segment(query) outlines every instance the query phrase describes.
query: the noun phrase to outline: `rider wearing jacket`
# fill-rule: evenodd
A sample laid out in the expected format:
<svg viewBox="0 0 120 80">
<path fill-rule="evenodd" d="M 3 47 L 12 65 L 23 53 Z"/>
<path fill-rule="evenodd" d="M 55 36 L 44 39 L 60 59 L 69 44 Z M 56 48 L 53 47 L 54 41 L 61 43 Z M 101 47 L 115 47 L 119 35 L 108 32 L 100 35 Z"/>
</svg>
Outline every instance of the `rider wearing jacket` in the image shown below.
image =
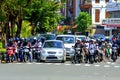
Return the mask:
<svg viewBox="0 0 120 80">
<path fill-rule="evenodd" d="M 77 39 L 77 43 L 76 41 L 74 48 L 75 48 L 75 53 L 78 58 L 79 60 L 80 58 L 80 62 L 84 62 L 83 58 L 84 60 L 82 51 L 83 47 L 84 47 L 82 42 L 81 39 Z M 79 48 L 79 50 L 76 50 L 76 48 Z M 79 53 L 76 51 L 81 51 Z"/>
</svg>

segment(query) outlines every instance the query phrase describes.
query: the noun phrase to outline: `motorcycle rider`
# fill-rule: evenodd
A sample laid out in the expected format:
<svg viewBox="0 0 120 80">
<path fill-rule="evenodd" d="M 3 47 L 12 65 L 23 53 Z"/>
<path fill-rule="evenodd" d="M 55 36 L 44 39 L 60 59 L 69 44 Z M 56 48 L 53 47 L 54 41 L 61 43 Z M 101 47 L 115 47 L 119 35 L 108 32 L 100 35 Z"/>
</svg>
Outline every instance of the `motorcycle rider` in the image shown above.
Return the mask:
<svg viewBox="0 0 120 80">
<path fill-rule="evenodd" d="M 76 41 L 74 48 L 75 50 L 75 54 L 78 59 L 82 58 L 83 59 L 84 58 L 80 57 L 80 55 L 81 53 L 82 56 L 82 53 L 83 45 L 81 39 L 77 39 L 77 43 Z M 80 50 L 80 53 L 80 54 L 78 54 L 78 52 L 76 52 L 76 48 L 80 48 L 79 52 Z M 83 60 L 82 60 L 82 61 L 83 61 Z"/>
<path fill-rule="evenodd" d="M 17 40 L 14 40 L 13 42 L 13 46 L 15 50 L 14 51 L 15 57 L 15 61 L 18 61 L 18 57 L 19 59 L 18 54 L 18 49 L 17 51 L 18 47 L 18 43 Z"/>
<path fill-rule="evenodd" d="M 37 41 L 34 46 L 35 47 L 34 58 L 35 59 L 38 61 L 36 62 L 40 61 L 40 56 L 42 44 L 41 40 L 37 40 Z"/>
<path fill-rule="evenodd" d="M 105 45 L 106 47 L 106 54 L 107 60 L 109 60 L 111 56 L 112 52 L 112 44 L 111 44 L 109 39 L 106 39 Z"/>
<path fill-rule="evenodd" d="M 23 47 L 27 46 L 28 48 L 29 46 L 29 54 L 28 54 L 30 62 L 32 62 L 32 53 L 30 47 L 31 49 L 31 44 L 26 38 L 23 43 Z M 23 55 L 24 57 L 24 54 Z"/>
<path fill-rule="evenodd" d="M 38 42 L 37 44 L 37 39 L 38 38 L 34 37 L 33 42 L 31 44 L 32 50 L 32 54 L 34 60 L 35 58 L 35 53 L 37 46 Z"/>
<path fill-rule="evenodd" d="M 95 47 L 94 40 L 92 38 L 90 41 L 88 51 L 89 49 L 89 60 L 92 65 L 95 59 Z"/>
<path fill-rule="evenodd" d="M 88 63 L 89 59 L 89 50 L 88 52 L 89 45 L 89 41 L 86 41 L 84 49 L 85 55 L 85 63 Z"/>
<path fill-rule="evenodd" d="M 118 51 L 119 46 L 118 45 L 115 41 L 112 46 L 112 51 L 111 60 L 112 58 L 114 62 L 115 60 L 116 62 L 117 56 L 119 56 Z"/>
<path fill-rule="evenodd" d="M 10 61 L 9 56 L 8 50 L 13 50 L 12 51 L 12 54 L 15 61 L 16 57 L 14 52 L 15 50 L 15 49 L 13 45 L 13 42 L 10 38 L 6 46 L 7 51 L 6 58 L 6 62 Z M 11 49 L 9 49 L 9 48 L 10 48 Z"/>
</svg>

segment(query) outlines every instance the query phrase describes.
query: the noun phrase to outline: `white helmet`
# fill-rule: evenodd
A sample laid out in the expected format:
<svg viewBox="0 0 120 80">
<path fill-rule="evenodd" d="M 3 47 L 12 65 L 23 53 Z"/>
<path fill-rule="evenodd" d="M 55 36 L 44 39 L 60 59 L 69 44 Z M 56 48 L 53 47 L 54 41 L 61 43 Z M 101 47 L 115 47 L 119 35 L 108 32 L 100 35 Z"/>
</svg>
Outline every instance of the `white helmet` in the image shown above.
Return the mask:
<svg viewBox="0 0 120 80">
<path fill-rule="evenodd" d="M 78 38 L 76 40 L 80 41 L 82 40 Z"/>
<path fill-rule="evenodd" d="M 35 38 L 34 36 L 34 40 L 37 40 L 36 36 Z"/>
</svg>

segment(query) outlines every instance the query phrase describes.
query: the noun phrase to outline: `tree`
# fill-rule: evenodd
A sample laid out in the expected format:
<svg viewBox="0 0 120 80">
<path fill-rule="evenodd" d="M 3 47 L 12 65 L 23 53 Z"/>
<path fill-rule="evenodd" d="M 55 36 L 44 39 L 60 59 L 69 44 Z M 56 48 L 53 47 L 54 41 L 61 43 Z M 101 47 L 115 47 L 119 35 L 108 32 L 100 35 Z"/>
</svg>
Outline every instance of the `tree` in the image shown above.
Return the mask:
<svg viewBox="0 0 120 80">
<path fill-rule="evenodd" d="M 22 27 L 21 34 L 22 32 L 21 37 L 26 38 L 32 36 L 31 32 L 32 28 L 32 26 L 30 26 L 30 22 L 26 21 L 23 21 L 22 23 Z"/>
<path fill-rule="evenodd" d="M 77 31 L 84 32 L 85 32 L 88 27 L 92 24 L 92 20 L 90 15 L 86 12 L 80 12 L 79 16 L 76 18 L 76 22 L 78 26 L 77 27 Z"/>
<path fill-rule="evenodd" d="M 33 29 L 36 29 L 37 32 L 39 33 L 42 32 L 50 32 L 54 30 L 54 28 L 55 30 L 57 26 L 59 21 L 60 21 L 60 16 L 57 12 L 59 11 L 61 6 L 60 2 L 58 2 L 51 0 L 32 0 L 31 4 L 29 8 L 28 10 L 27 8 L 28 15 L 27 13 L 26 19 L 30 21 L 32 25 L 33 23 L 33 26 L 34 24 Z M 34 30 L 31 31 L 35 31 L 35 30 Z M 33 33 L 35 32 L 31 32 Z"/>
<path fill-rule="evenodd" d="M 11 37 L 20 37 L 22 26 L 23 19 L 24 20 L 29 20 L 33 26 L 33 32 L 31 33 L 37 32 L 35 31 L 36 29 L 38 33 L 39 32 L 41 31 L 48 32 L 54 30 L 57 26 L 57 25 L 60 20 L 60 16 L 57 12 L 59 11 L 61 7 L 61 3 L 56 1 L 50 0 L 1 0 L 1 6 L 0 8 L 6 19 L 5 21 L 6 23 L 5 28 L 8 30 L 5 32 L 8 32 L 7 35 L 8 40 Z M 14 26 L 17 25 L 16 28 L 17 26 L 16 30 L 17 29 L 15 33 L 14 32 Z"/>
<path fill-rule="evenodd" d="M 5 15 L 7 19 L 8 20 L 6 20 L 8 25 L 6 26 L 9 28 L 7 28 L 10 33 L 10 35 L 8 32 L 7 36 L 8 38 L 12 37 L 20 37 L 22 24 L 23 18 L 24 20 L 25 10 L 24 12 L 25 8 L 27 8 L 28 7 L 30 2 L 32 1 L 30 0 L 5 0 L 2 2 L 1 9 Z M 13 30 L 16 23 L 17 27 L 16 35 L 14 36 L 14 31 Z"/>
</svg>

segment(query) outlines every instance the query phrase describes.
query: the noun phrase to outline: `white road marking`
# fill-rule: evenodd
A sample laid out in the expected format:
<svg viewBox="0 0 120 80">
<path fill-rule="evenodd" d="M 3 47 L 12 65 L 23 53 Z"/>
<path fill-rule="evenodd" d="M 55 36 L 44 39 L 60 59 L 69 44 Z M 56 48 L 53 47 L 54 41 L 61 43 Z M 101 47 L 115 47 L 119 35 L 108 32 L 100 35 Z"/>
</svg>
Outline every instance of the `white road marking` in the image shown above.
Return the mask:
<svg viewBox="0 0 120 80">
<path fill-rule="evenodd" d="M 111 62 L 107 62 L 107 64 L 111 64 Z"/>
<path fill-rule="evenodd" d="M 28 64 L 34 64 L 32 63 L 25 63 Z"/>
<path fill-rule="evenodd" d="M 16 64 L 14 63 L 7 63 L 10 64 Z"/>
<path fill-rule="evenodd" d="M 18 64 L 24 64 L 22 63 L 15 63 Z"/>
<path fill-rule="evenodd" d="M 101 65 L 94 65 L 95 67 L 99 67 Z"/>
<path fill-rule="evenodd" d="M 85 64 L 85 66 L 92 66 L 89 64 Z"/>
<path fill-rule="evenodd" d="M 61 65 L 61 63 L 56 63 L 53 65 Z"/>
<path fill-rule="evenodd" d="M 110 65 L 104 65 L 104 67 L 110 67 Z"/>
<path fill-rule="evenodd" d="M 50 65 L 53 63 L 46 63 L 44 64 Z"/>
<path fill-rule="evenodd" d="M 114 68 L 119 68 L 120 66 L 114 66 Z"/>
<path fill-rule="evenodd" d="M 70 64 L 64 64 L 67 66 L 72 65 Z"/>
<path fill-rule="evenodd" d="M 111 65 L 115 65 L 115 63 L 111 63 Z"/>
<path fill-rule="evenodd" d="M 42 63 L 34 63 L 37 64 L 44 64 Z"/>
<path fill-rule="evenodd" d="M 110 67 L 116 68 L 120 68 L 120 66 L 118 65 L 114 65 L 117 63 L 107 62 L 108 63 L 104 65 L 96 64 L 75 64 L 63 63 L 65 64 L 59 63 L 37 63 L 33 62 L 33 63 L 28 62 L 26 63 L 6 63 L 9 64 L 19 64 L 17 65 L 24 64 L 40 64 L 53 65 L 63 65 L 68 66 L 72 65 L 77 66 L 83 65 L 87 67 L 94 65 L 92 66 L 97 67 L 98 67 L 102 66 L 107 68 Z"/>
<path fill-rule="evenodd" d="M 75 64 L 75 66 L 80 66 L 82 64 Z"/>
</svg>

